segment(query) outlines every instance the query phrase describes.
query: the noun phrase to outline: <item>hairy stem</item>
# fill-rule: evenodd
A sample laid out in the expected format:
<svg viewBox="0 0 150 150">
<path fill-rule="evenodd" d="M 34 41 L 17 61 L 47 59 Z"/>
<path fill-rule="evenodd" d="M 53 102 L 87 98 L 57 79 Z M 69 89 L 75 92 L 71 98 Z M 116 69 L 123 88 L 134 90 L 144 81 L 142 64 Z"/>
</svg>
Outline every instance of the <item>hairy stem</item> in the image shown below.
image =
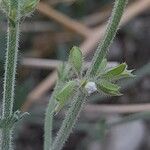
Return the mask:
<svg viewBox="0 0 150 150">
<path fill-rule="evenodd" d="M 116 0 L 115 3 L 110 20 L 109 21 L 107 27 L 106 32 L 102 41 L 99 45 L 94 55 L 92 62 L 92 64 L 87 73 L 87 76 L 92 75 L 90 76 L 94 76 L 96 73 L 103 59 L 106 55 L 111 44 L 116 34 L 119 24 L 120 20 L 121 20 L 121 16 L 122 16 L 126 5 L 128 0 Z"/>
<path fill-rule="evenodd" d="M 12 115 L 13 111 L 14 93 L 15 80 L 17 61 L 18 50 L 19 34 L 19 12 L 19 5 L 17 1 L 14 2 L 10 1 L 9 5 L 9 15 L 11 15 L 11 10 L 13 3 L 17 2 L 16 3 L 17 8 L 16 9 L 17 11 L 15 16 L 13 19 L 13 20 L 8 17 L 8 23 L 7 42 L 7 47 L 6 56 L 5 69 L 4 86 L 3 99 L 2 116 L 3 120 L 4 118 L 6 119 L 10 117 Z M 1 142 L 2 146 L 2 150 L 8 150 L 12 149 L 11 142 L 11 133 L 12 129 L 11 128 L 6 130 L 2 128 L 2 137 Z"/>
<path fill-rule="evenodd" d="M 61 150 L 65 142 L 69 136 L 76 121 L 81 109 L 82 109 L 82 107 L 86 99 L 86 95 L 81 92 L 83 91 L 79 91 L 75 97 L 75 98 L 72 105 L 69 109 L 64 120 L 60 129 L 58 132 L 58 133 L 53 143 L 52 148 L 49 149 L 51 150 Z"/>
<path fill-rule="evenodd" d="M 50 99 L 50 101 L 47 108 L 45 117 L 44 132 L 44 150 L 49 150 L 52 145 L 52 137 L 53 121 L 54 109 L 56 105 L 55 101 L 55 97 L 54 99 L 57 90 L 59 86 L 59 83 L 57 83 L 55 87 L 54 91 Z"/>
<path fill-rule="evenodd" d="M 7 45 L 6 62 L 5 71 L 4 86 L 3 103 L 3 112 L 2 116 L 5 117 L 7 117 L 11 115 L 12 113 L 14 97 L 14 88 L 15 84 L 16 66 L 17 62 L 18 46 L 19 28 L 19 23 L 18 21 L 15 25 L 11 23 L 9 19 L 8 20 L 8 30 L 7 41 L 8 39 Z"/>
<path fill-rule="evenodd" d="M 1 150 L 12 150 L 12 145 L 11 140 L 12 130 L 9 130 L 3 129 L 1 138 L 5 140 L 2 140 L 1 142 L 2 146 L 1 144 Z M 9 136 L 8 137 L 8 135 L 9 135 Z"/>
</svg>

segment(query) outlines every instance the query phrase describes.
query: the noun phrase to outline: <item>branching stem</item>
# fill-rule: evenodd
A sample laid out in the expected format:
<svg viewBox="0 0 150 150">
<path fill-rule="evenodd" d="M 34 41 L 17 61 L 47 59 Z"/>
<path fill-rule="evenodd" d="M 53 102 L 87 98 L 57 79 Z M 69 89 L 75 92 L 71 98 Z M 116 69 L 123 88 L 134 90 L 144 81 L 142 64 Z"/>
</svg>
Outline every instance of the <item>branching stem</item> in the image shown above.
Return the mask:
<svg viewBox="0 0 150 150">
<path fill-rule="evenodd" d="M 109 21 L 107 28 L 106 33 L 104 36 L 104 38 L 100 45 L 98 47 L 92 61 L 92 64 L 88 71 L 86 75 L 88 79 L 91 76 L 95 76 L 96 73 L 103 59 L 106 55 L 109 47 L 116 34 L 119 24 L 120 20 L 127 2 L 127 0 L 116 0 L 115 3 L 112 15 Z M 52 149 L 50 146 L 50 150 L 61 150 L 64 144 L 71 132 L 76 120 L 85 101 L 86 97 L 86 95 L 82 92 L 80 90 L 74 98 L 74 102 L 72 106 L 69 109 L 64 120 L 60 129 L 52 145 Z"/>
<path fill-rule="evenodd" d="M 109 20 L 106 30 L 106 32 L 102 41 L 99 45 L 94 55 L 92 62 L 92 64 L 87 73 L 87 77 L 90 76 L 94 76 L 96 74 L 99 67 L 103 59 L 106 55 L 108 52 L 110 46 L 117 32 L 118 27 L 122 16 L 126 5 L 128 0 L 116 0 L 115 3 L 112 13 L 112 14 Z"/>
<path fill-rule="evenodd" d="M 86 99 L 86 95 L 81 91 L 79 90 L 76 94 L 78 95 L 75 95 L 74 100 L 72 105 L 69 109 L 64 120 L 60 129 L 58 132 L 57 137 L 55 139 L 53 143 L 52 148 L 49 149 L 52 150 L 61 150 L 64 144 L 69 136 L 76 121 L 79 114 Z"/>
</svg>

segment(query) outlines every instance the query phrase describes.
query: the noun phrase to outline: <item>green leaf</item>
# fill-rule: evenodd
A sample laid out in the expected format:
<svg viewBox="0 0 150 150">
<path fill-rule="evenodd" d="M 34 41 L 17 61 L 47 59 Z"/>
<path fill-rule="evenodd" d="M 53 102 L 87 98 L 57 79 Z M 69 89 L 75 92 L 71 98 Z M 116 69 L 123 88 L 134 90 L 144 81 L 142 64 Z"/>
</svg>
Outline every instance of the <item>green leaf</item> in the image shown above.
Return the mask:
<svg viewBox="0 0 150 150">
<path fill-rule="evenodd" d="M 111 77 L 113 78 L 110 79 L 114 81 L 119 80 L 125 78 L 132 78 L 136 76 L 132 74 L 133 70 L 127 70 L 127 65 L 125 69 L 121 74 Z"/>
<path fill-rule="evenodd" d="M 69 60 L 70 63 L 73 68 L 78 75 L 82 74 L 81 73 L 82 67 L 83 58 L 82 53 L 79 47 L 74 46 L 70 51 Z"/>
<path fill-rule="evenodd" d="M 22 113 L 22 112 L 18 110 L 14 112 L 15 113 L 10 116 L 6 118 L 0 119 L 0 128 L 11 129 L 14 125 L 16 123 L 26 116 L 30 114 L 26 112 Z"/>
<path fill-rule="evenodd" d="M 107 78 L 111 78 L 115 76 L 117 76 L 123 73 L 127 66 L 126 63 L 123 63 L 119 65 L 118 66 L 111 69 L 104 74 L 104 77 Z"/>
<path fill-rule="evenodd" d="M 107 65 L 107 60 L 108 59 L 104 58 L 99 67 L 97 73 L 98 75 L 103 73 Z"/>
<path fill-rule="evenodd" d="M 64 86 L 58 93 L 58 95 L 57 93 L 55 97 L 56 99 L 59 103 L 59 104 L 64 105 L 69 99 L 73 94 L 77 86 L 77 82 L 75 81 L 71 81 L 67 82 Z"/>
<path fill-rule="evenodd" d="M 68 64 L 63 62 L 63 63 L 59 65 L 57 72 L 58 72 L 58 78 L 60 81 L 64 81 L 63 82 L 68 80 L 69 78 L 71 68 L 70 67 Z"/>
<path fill-rule="evenodd" d="M 33 12 L 34 11 L 36 7 L 39 2 L 39 0 L 20 0 L 19 4 L 18 1 L 19 0 L 13 0 L 11 3 L 11 10 L 9 13 L 9 7 L 10 3 L 9 0 L 1 0 L 0 6 L 1 8 L 6 14 L 10 19 L 14 21 L 14 19 L 17 15 L 18 3 L 20 6 L 20 12 L 19 12 L 20 18 L 17 18 L 20 19 L 22 17 L 26 16 Z"/>
<path fill-rule="evenodd" d="M 25 16 L 28 15 L 34 11 L 36 7 L 39 2 L 39 0 L 21 0 L 21 16 Z"/>
<path fill-rule="evenodd" d="M 98 90 L 101 91 L 102 91 L 107 94 L 114 96 L 118 96 L 123 95 L 118 91 L 120 90 L 120 86 L 117 85 L 110 82 L 106 80 L 100 80 L 100 81 L 97 85 Z"/>
</svg>

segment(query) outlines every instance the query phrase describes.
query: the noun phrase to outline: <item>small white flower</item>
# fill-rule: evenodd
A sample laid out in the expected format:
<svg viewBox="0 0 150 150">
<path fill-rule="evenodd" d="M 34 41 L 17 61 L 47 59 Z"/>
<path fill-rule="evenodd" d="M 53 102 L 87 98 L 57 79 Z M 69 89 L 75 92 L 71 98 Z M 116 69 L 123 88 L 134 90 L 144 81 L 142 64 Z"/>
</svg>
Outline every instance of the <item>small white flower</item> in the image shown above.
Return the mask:
<svg viewBox="0 0 150 150">
<path fill-rule="evenodd" d="M 97 91 L 97 87 L 95 83 L 96 82 L 88 82 L 85 86 L 85 88 L 89 95 L 90 94 L 91 94 Z"/>
</svg>

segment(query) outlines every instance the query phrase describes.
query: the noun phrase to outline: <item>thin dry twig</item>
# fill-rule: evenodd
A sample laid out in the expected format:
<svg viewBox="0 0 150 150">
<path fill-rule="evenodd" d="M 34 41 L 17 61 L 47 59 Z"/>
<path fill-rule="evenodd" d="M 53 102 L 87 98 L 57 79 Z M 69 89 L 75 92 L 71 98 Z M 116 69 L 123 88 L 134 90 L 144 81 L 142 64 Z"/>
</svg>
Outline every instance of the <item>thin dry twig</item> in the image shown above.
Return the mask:
<svg viewBox="0 0 150 150">
<path fill-rule="evenodd" d="M 62 62 L 62 61 L 57 60 L 45 59 L 41 58 L 43 59 L 39 58 L 23 58 L 21 62 L 21 66 L 22 65 L 25 67 L 32 68 L 36 69 L 34 68 L 45 69 L 49 69 L 47 70 L 53 69 L 57 69 Z M 108 62 L 108 67 L 112 67 L 117 65 L 119 63 L 112 61 L 110 62 Z M 85 65 L 85 68 L 89 67 L 91 63 L 92 62 L 87 62 L 83 65 Z"/>
<path fill-rule="evenodd" d="M 146 103 L 148 104 L 132 104 L 124 105 L 120 104 L 119 106 L 119 104 L 115 105 L 106 104 L 98 105 L 93 104 L 89 104 L 84 108 L 84 112 L 86 113 L 93 114 L 103 114 L 101 113 L 110 114 L 116 113 L 119 114 L 127 114 L 131 113 L 144 112 L 150 112 L 150 103 Z"/>
<path fill-rule="evenodd" d="M 54 20 L 60 24 L 68 29 L 77 33 L 82 36 L 87 38 L 92 32 L 89 28 L 82 24 L 76 21 L 61 13 L 54 9 L 50 6 L 49 6 L 43 2 L 40 2 L 37 9 L 43 14 Z"/>
</svg>

